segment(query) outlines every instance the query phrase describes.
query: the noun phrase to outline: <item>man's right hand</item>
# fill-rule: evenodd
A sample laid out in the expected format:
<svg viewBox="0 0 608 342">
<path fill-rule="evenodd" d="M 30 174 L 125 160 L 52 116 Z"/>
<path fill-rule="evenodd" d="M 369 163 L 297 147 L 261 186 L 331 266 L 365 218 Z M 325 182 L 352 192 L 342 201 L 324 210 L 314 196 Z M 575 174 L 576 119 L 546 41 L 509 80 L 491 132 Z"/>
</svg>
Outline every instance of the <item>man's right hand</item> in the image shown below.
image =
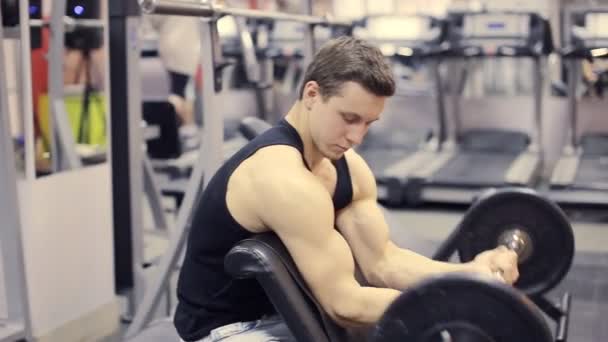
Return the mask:
<svg viewBox="0 0 608 342">
<path fill-rule="evenodd" d="M 477 255 L 474 260 L 469 263 L 472 271 L 484 275 L 497 279 L 511 285 L 518 279 L 519 273 L 517 263 L 517 254 L 503 246 L 500 246 L 492 250 L 485 251 Z"/>
</svg>

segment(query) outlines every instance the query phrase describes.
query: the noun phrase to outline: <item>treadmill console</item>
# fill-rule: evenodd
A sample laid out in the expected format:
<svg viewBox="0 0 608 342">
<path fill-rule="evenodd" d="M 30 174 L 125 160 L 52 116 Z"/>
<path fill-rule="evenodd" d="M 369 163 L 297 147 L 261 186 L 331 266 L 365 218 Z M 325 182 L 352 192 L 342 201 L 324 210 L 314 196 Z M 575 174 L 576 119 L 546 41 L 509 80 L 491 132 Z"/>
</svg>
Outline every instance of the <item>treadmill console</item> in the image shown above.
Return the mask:
<svg viewBox="0 0 608 342">
<path fill-rule="evenodd" d="M 608 57 L 608 8 L 603 10 L 597 9 L 593 9 L 577 11 L 573 11 L 570 18 L 571 26 L 565 31 L 570 33 L 570 43 L 573 49 L 589 51 L 593 57 Z"/>
<path fill-rule="evenodd" d="M 373 15 L 365 18 L 358 23 L 357 27 L 354 31 L 355 36 L 377 44 L 385 56 L 398 56 L 407 57 L 418 56 L 430 53 L 433 46 L 438 48 L 445 35 L 445 27 L 444 22 L 434 17 L 421 15 Z"/>
<path fill-rule="evenodd" d="M 239 30 L 236 21 L 235 17 L 227 15 L 222 17 L 217 20 L 217 25 L 218 35 L 220 39 L 222 46 L 222 51 L 225 56 L 238 56 L 242 53 L 241 48 L 241 44 L 239 38 Z"/>
<path fill-rule="evenodd" d="M 370 16 L 362 20 L 359 27 L 356 31 L 356 35 L 362 38 L 376 41 L 379 40 L 397 40 L 403 42 L 423 42 L 436 41 L 441 38 L 441 22 L 437 19 L 429 16 L 417 15 L 379 15 L 375 16 Z"/>
<path fill-rule="evenodd" d="M 471 57 L 476 56 L 494 56 L 529 57 L 545 55 L 551 52 L 553 47 L 549 22 L 536 13 L 528 12 L 460 12 L 448 14 L 448 39 L 451 55 Z"/>
<path fill-rule="evenodd" d="M 506 14 L 488 14 L 486 15 L 472 15 L 463 17 L 462 30 L 462 36 L 466 39 L 511 39 L 523 42 L 530 36 L 530 16 L 527 15 L 515 14 L 510 15 Z"/>
<path fill-rule="evenodd" d="M 289 21 L 279 21 L 274 22 L 270 29 L 269 38 L 269 48 L 270 54 L 274 57 L 302 57 L 304 54 L 304 47 L 305 31 L 307 28 L 307 24 Z M 332 28 L 317 25 L 314 28 L 314 35 L 315 45 L 317 48 L 333 37 Z"/>
</svg>

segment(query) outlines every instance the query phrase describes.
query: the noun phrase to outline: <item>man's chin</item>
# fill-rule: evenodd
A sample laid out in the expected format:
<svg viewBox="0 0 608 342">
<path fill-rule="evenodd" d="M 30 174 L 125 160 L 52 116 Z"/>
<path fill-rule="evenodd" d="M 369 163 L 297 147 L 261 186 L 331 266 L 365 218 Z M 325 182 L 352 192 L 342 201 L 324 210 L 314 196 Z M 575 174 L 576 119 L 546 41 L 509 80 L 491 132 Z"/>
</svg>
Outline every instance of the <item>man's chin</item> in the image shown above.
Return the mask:
<svg viewBox="0 0 608 342">
<path fill-rule="evenodd" d="M 324 153 L 324 156 L 329 159 L 333 161 L 336 161 L 340 159 L 344 156 L 345 151 L 342 152 L 332 151 L 328 153 Z"/>
</svg>

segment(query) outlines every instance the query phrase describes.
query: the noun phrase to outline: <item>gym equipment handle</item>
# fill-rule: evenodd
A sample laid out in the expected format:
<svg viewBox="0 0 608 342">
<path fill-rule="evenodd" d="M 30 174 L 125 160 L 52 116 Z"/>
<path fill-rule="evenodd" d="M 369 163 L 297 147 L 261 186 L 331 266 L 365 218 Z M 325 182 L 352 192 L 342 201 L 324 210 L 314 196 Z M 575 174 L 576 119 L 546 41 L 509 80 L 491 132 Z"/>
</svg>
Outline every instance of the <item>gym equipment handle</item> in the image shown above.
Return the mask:
<svg viewBox="0 0 608 342">
<path fill-rule="evenodd" d="M 497 246 L 503 246 L 510 250 L 515 252 L 517 255 L 518 264 L 524 261 L 532 254 L 532 243 L 529 235 L 525 231 L 518 229 L 511 229 L 506 231 L 500 235 L 497 242 Z M 493 272 L 497 276 L 502 277 L 504 272 L 501 268 L 499 268 Z"/>
</svg>

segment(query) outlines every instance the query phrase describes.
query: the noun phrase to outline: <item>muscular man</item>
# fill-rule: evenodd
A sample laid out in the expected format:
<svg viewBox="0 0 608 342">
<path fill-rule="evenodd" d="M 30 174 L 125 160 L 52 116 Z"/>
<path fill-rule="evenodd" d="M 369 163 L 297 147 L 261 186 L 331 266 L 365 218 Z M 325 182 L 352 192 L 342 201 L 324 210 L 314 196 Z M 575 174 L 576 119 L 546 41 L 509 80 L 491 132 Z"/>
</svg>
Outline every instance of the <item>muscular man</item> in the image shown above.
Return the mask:
<svg viewBox="0 0 608 342">
<path fill-rule="evenodd" d="M 183 341 L 293 341 L 284 323 L 277 317 L 267 296 L 255 281 L 233 279 L 224 272 L 223 259 L 230 248 L 240 240 L 261 232 L 274 231 L 286 246 L 307 284 L 324 309 L 338 324 L 348 327 L 372 325 L 379 319 L 387 307 L 401 292 L 422 279 L 439 273 L 468 271 L 491 275 L 497 270 L 501 270 L 506 283 L 513 283 L 518 276 L 515 254 L 505 249 L 487 250 L 470 263 L 458 264 L 439 262 L 398 247 L 389 240 L 389 228 L 376 202 L 376 182 L 366 162 L 351 148 L 361 143 L 371 124 L 380 118 L 386 98 L 393 95 L 395 84 L 389 67 L 378 49 L 359 39 L 344 37 L 326 43 L 319 51 L 307 69 L 298 100 L 279 124 L 251 142 L 225 163 L 214 176 L 200 198 L 193 214 L 187 250 L 178 285 L 179 302 L 174 321 Z M 355 264 L 359 267 L 369 286 L 363 286 L 355 280 Z"/>
</svg>

